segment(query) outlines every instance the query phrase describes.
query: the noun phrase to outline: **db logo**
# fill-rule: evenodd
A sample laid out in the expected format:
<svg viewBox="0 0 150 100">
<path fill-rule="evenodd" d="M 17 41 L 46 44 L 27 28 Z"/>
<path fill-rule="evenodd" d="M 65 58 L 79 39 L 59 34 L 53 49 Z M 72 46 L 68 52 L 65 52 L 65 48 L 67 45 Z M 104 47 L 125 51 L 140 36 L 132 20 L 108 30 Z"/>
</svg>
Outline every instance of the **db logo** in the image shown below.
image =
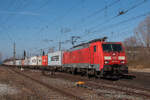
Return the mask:
<svg viewBox="0 0 150 100">
<path fill-rule="evenodd" d="M 113 53 L 113 57 L 114 56 L 117 54 Z"/>
<path fill-rule="evenodd" d="M 113 60 L 116 60 L 117 58 L 118 57 L 113 57 Z"/>
</svg>

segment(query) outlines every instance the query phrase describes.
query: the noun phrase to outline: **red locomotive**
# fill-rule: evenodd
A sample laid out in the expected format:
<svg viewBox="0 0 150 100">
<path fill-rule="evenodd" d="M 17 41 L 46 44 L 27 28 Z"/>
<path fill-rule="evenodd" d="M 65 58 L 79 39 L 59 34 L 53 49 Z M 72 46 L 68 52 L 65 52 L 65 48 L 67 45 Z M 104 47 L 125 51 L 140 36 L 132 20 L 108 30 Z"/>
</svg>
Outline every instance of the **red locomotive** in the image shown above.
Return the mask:
<svg viewBox="0 0 150 100">
<path fill-rule="evenodd" d="M 86 43 L 78 44 L 80 45 L 75 46 L 69 50 L 65 51 L 59 51 L 51 53 L 47 53 L 49 54 L 45 56 L 42 56 L 41 60 L 38 60 L 38 57 L 31 57 L 32 59 L 28 58 L 24 60 L 24 64 L 18 63 L 22 60 L 17 60 L 16 62 L 16 66 L 20 66 L 29 67 L 27 66 L 34 67 L 40 67 L 38 68 L 45 66 L 44 68 L 49 69 L 51 69 L 63 71 L 74 73 L 80 73 L 83 75 L 95 75 L 96 77 L 115 76 L 121 76 L 128 73 L 128 68 L 126 63 L 127 63 L 126 59 L 125 50 L 121 42 L 105 42 L 106 38 L 101 38 L 103 39 L 97 39 L 90 41 Z M 5 62 L 5 65 L 13 65 L 13 61 L 9 61 L 11 62 Z M 33 58 L 36 62 L 32 62 Z M 41 61 L 42 59 L 42 63 L 40 62 L 38 62 Z"/>
<path fill-rule="evenodd" d="M 114 75 L 118 76 L 123 74 L 128 73 L 128 68 L 126 65 L 126 59 L 125 50 L 121 42 L 105 42 L 106 37 L 102 39 L 96 39 L 91 41 L 87 43 L 85 43 L 75 46 L 68 51 L 64 52 L 63 57 L 63 66 L 67 68 L 71 68 L 73 73 L 77 71 L 79 71 L 83 73 L 88 73 L 86 74 L 90 75 L 92 74 L 97 76 L 97 77 Z"/>
</svg>

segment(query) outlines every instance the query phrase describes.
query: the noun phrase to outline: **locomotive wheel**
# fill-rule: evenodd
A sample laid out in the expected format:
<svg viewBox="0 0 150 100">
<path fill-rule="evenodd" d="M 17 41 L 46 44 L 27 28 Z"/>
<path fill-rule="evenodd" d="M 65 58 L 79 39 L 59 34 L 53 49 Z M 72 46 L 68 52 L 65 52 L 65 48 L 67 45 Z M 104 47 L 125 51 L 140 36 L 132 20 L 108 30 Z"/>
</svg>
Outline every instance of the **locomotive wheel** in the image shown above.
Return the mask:
<svg viewBox="0 0 150 100">
<path fill-rule="evenodd" d="M 89 78 L 94 75 L 94 70 L 93 69 L 91 70 L 87 69 L 87 70 L 86 74 L 88 78 Z"/>
<path fill-rule="evenodd" d="M 100 71 L 95 71 L 95 78 L 101 78 L 101 74 Z"/>
<path fill-rule="evenodd" d="M 77 68 L 72 68 L 71 70 L 71 74 L 75 75 L 77 70 L 75 69 Z"/>
<path fill-rule="evenodd" d="M 89 79 L 90 77 L 89 70 L 87 68 L 86 75 Z"/>
</svg>

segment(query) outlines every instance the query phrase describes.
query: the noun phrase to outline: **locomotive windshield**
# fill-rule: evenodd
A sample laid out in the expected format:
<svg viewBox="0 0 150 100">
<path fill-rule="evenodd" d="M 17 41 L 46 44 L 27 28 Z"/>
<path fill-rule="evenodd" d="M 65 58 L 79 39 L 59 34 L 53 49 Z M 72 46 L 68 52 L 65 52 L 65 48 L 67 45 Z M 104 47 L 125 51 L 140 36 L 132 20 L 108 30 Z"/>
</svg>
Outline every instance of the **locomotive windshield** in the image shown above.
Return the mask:
<svg viewBox="0 0 150 100">
<path fill-rule="evenodd" d="M 103 50 L 103 51 L 108 52 L 113 52 L 111 51 L 116 52 L 122 52 L 123 50 L 121 44 L 102 44 Z"/>
</svg>

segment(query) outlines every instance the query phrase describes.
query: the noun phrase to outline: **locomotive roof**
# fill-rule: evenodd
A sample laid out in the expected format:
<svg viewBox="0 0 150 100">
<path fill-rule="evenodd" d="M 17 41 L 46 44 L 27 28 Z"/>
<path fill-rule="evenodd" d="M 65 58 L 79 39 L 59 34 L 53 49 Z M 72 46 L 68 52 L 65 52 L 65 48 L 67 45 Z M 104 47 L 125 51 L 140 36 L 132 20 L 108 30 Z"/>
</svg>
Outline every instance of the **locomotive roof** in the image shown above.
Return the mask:
<svg viewBox="0 0 150 100">
<path fill-rule="evenodd" d="M 108 38 L 106 37 L 101 38 L 95 39 L 85 43 L 82 43 L 78 45 L 72 47 L 71 49 L 81 46 L 85 45 L 99 41 L 104 41 Z"/>
</svg>

